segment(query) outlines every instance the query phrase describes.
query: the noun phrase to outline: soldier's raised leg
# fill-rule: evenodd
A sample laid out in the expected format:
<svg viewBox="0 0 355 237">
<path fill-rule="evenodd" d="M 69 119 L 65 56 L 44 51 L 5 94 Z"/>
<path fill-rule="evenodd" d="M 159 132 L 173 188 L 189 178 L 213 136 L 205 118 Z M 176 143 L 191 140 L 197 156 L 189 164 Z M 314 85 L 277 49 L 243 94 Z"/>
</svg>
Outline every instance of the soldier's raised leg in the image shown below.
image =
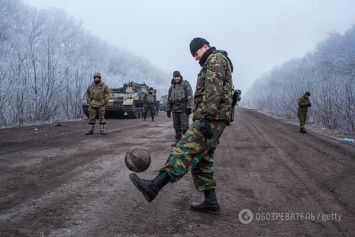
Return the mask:
<svg viewBox="0 0 355 237">
<path fill-rule="evenodd" d="M 157 195 L 161 188 L 169 182 L 176 182 L 182 178 L 187 173 L 191 166 L 195 166 L 198 162 L 202 161 L 203 157 L 208 156 L 208 152 L 214 151 L 220 137 L 226 125 L 224 122 L 211 122 L 211 129 L 213 133 L 213 137 L 206 144 L 206 138 L 201 134 L 199 121 L 192 124 L 188 131 L 184 135 L 175 148 L 171 152 L 165 165 L 160 171 L 157 177 L 152 180 L 145 180 L 140 178 L 134 173 L 130 174 L 130 178 L 140 192 L 141 192 L 148 202 L 151 202 Z M 210 191 L 206 190 L 206 197 L 210 199 L 215 199 L 215 190 Z M 219 213 L 212 213 L 210 209 L 209 213 L 217 214 Z"/>
</svg>

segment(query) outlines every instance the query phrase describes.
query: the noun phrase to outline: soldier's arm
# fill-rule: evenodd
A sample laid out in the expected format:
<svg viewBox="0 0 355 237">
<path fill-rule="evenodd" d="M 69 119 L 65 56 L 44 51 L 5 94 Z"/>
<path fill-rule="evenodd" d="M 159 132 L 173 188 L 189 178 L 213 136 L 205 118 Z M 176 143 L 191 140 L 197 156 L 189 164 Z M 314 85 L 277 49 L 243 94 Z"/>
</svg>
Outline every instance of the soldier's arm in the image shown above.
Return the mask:
<svg viewBox="0 0 355 237">
<path fill-rule="evenodd" d="M 86 99 L 88 103 L 90 100 L 90 85 L 87 89 L 86 94 Z"/>
<path fill-rule="evenodd" d="M 108 86 L 106 84 L 105 89 L 105 100 L 106 104 L 107 104 L 111 96 L 111 92 Z"/>
<path fill-rule="evenodd" d="M 172 108 L 170 107 L 172 107 L 170 102 L 171 94 L 171 87 L 170 87 L 168 92 L 167 101 L 167 106 L 166 111 L 171 111 Z"/>
</svg>

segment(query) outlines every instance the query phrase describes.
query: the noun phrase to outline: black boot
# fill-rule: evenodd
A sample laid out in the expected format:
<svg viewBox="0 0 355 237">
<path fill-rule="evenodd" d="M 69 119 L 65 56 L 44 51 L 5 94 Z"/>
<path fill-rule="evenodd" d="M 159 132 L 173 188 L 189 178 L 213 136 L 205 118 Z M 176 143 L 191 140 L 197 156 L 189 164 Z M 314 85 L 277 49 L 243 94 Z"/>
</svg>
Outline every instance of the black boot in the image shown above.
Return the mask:
<svg viewBox="0 0 355 237">
<path fill-rule="evenodd" d="M 144 116 L 143 118 L 144 122 L 146 120 L 146 116 Z"/>
<path fill-rule="evenodd" d="M 220 213 L 220 207 L 217 201 L 215 190 L 216 189 L 213 189 L 209 190 L 205 190 L 204 192 L 205 200 L 199 204 L 195 203 L 191 204 L 191 205 L 190 209 L 194 211 L 205 212 L 216 215 L 219 215 Z"/>
<path fill-rule="evenodd" d="M 155 197 L 156 197 L 158 193 L 170 180 L 170 176 L 165 172 L 161 172 L 152 180 L 145 180 L 138 177 L 135 173 L 131 173 L 129 176 L 132 181 L 137 188 L 143 195 L 148 202 L 152 202 Z"/>
<path fill-rule="evenodd" d="M 304 128 L 301 128 L 300 131 L 302 133 L 307 133 Z"/>
<path fill-rule="evenodd" d="M 152 122 L 155 122 L 154 117 L 153 115 L 152 118 Z"/>
</svg>

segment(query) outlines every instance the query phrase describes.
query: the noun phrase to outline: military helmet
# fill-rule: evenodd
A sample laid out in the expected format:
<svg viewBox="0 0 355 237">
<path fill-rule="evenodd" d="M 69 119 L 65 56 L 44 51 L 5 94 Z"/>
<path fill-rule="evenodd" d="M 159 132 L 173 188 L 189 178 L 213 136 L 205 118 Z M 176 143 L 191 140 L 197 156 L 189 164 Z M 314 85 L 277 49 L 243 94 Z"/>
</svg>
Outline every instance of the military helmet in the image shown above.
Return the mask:
<svg viewBox="0 0 355 237">
<path fill-rule="evenodd" d="M 99 77 L 101 80 L 101 74 L 99 72 L 95 72 L 94 75 L 93 79 L 94 78 L 95 80 L 95 77 Z"/>
</svg>

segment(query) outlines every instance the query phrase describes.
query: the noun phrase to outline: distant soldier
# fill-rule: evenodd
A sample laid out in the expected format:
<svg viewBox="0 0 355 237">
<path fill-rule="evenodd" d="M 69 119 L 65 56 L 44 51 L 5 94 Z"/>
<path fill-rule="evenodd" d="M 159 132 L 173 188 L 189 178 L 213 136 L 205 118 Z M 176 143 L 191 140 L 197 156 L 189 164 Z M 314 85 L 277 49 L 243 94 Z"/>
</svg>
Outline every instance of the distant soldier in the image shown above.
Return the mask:
<svg viewBox="0 0 355 237">
<path fill-rule="evenodd" d="M 149 92 L 145 94 L 143 100 L 144 107 L 143 116 L 145 122 L 147 115 L 147 114 L 149 110 L 152 118 L 153 123 L 154 121 L 155 109 L 156 95 L 154 94 L 154 90 L 151 86 L 148 91 Z"/>
<path fill-rule="evenodd" d="M 173 77 L 170 88 L 169 87 L 167 106 L 167 115 L 170 119 L 171 115 L 171 112 L 173 112 L 173 125 L 175 132 L 175 142 L 170 146 L 176 146 L 177 142 L 181 140 L 183 134 L 188 130 L 189 126 L 189 116 L 192 112 L 193 96 L 192 88 L 187 80 L 184 80 L 179 71 L 173 71 Z"/>
<path fill-rule="evenodd" d="M 232 97 L 232 108 L 230 120 L 231 122 L 234 121 L 236 107 L 234 106 L 237 106 L 239 101 L 241 100 L 241 90 L 234 90 Z"/>
<path fill-rule="evenodd" d="M 88 132 L 84 135 L 89 135 L 93 134 L 97 116 L 99 117 L 100 131 L 102 135 L 106 135 L 105 124 L 106 124 L 105 119 L 105 106 L 108 102 L 110 97 L 111 97 L 111 93 L 109 88 L 106 84 L 101 81 L 101 76 L 99 72 L 95 72 L 94 77 L 94 81 L 88 88 L 86 93 L 86 97 L 89 108 L 89 124 L 90 126 Z"/>
<path fill-rule="evenodd" d="M 170 153 L 165 165 L 161 168 L 159 174 L 152 180 L 141 179 L 136 173 L 130 173 L 130 178 L 134 184 L 148 202 L 152 201 L 163 187 L 170 182 L 173 183 L 178 181 L 186 174 L 191 171 L 196 190 L 204 193 L 205 200 L 200 203 L 192 203 L 190 209 L 194 211 L 206 212 L 217 215 L 220 214 L 220 207 L 216 195 L 216 189 L 217 185 L 214 173 L 214 154 L 222 134 L 226 126 L 230 125 L 230 119 L 232 99 L 232 89 L 233 85 L 232 80 L 232 63 L 228 57 L 227 52 L 210 46 L 209 42 L 202 38 L 194 38 L 190 44 L 190 51 L 193 57 L 198 60 L 201 67 L 200 73 L 198 75 L 194 97 L 193 123 Z M 223 157 L 220 157 L 222 162 Z"/>
<path fill-rule="evenodd" d="M 233 94 L 233 99 L 232 104 L 233 108 L 235 105 L 238 105 L 238 103 L 241 99 L 241 90 L 235 90 Z"/>
<path fill-rule="evenodd" d="M 309 99 L 310 95 L 310 92 L 307 91 L 305 94 L 298 99 L 298 107 L 297 114 L 300 124 L 300 132 L 303 133 L 307 133 L 305 130 L 305 125 L 307 117 L 308 107 L 311 107 L 311 104 Z"/>
</svg>

